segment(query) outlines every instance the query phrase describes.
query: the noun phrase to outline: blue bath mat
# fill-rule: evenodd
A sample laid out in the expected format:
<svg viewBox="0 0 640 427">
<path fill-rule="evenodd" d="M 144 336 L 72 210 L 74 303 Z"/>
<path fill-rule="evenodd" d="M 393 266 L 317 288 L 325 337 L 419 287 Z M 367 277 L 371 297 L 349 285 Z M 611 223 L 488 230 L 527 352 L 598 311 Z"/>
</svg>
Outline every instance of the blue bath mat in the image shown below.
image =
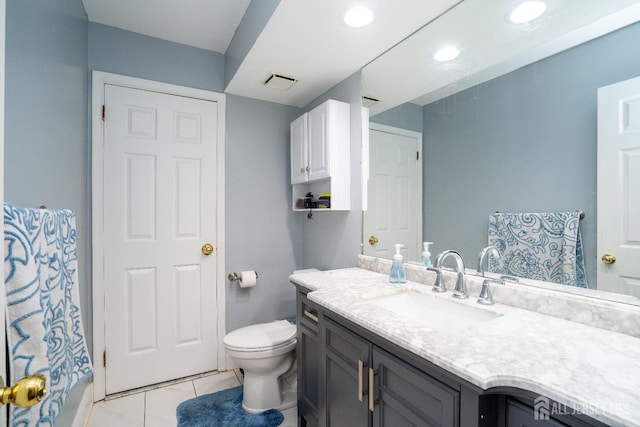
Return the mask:
<svg viewBox="0 0 640 427">
<path fill-rule="evenodd" d="M 284 419 L 284 415 L 274 408 L 258 414 L 247 414 L 242 408 L 242 385 L 232 388 L 190 399 L 179 404 L 176 411 L 178 427 L 274 427 L 280 425 Z"/>
</svg>

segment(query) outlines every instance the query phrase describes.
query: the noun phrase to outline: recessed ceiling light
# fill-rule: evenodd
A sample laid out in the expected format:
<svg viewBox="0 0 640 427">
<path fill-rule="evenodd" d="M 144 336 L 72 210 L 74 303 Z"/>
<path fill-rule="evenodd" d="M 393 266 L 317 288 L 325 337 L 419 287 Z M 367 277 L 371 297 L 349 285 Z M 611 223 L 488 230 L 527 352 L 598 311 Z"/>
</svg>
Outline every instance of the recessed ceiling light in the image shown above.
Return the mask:
<svg viewBox="0 0 640 427">
<path fill-rule="evenodd" d="M 547 5 L 545 2 L 537 0 L 529 0 L 518 4 L 508 13 L 508 21 L 517 24 L 521 24 L 529 22 L 541 16 L 547 10 Z"/>
<path fill-rule="evenodd" d="M 449 61 L 454 59 L 459 56 L 460 52 L 456 47 L 451 46 L 447 46 L 439 49 L 436 51 L 433 57 L 436 61 L 443 62 Z"/>
<path fill-rule="evenodd" d="M 351 27 L 356 28 L 364 27 L 372 22 L 374 18 L 373 12 L 368 8 L 364 6 L 359 5 L 352 8 L 346 12 L 343 18 L 345 24 Z"/>
</svg>

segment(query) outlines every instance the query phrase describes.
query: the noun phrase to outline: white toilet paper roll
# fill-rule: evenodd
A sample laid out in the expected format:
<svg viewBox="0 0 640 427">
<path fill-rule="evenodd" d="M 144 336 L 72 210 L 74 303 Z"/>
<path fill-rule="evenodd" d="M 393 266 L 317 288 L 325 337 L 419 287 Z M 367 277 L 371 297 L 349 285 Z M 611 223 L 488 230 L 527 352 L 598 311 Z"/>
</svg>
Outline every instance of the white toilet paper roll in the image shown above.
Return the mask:
<svg viewBox="0 0 640 427">
<path fill-rule="evenodd" d="M 242 288 L 254 287 L 257 283 L 257 274 L 254 270 L 251 270 L 247 271 L 242 271 L 240 274 L 240 281 L 239 286 Z"/>
</svg>

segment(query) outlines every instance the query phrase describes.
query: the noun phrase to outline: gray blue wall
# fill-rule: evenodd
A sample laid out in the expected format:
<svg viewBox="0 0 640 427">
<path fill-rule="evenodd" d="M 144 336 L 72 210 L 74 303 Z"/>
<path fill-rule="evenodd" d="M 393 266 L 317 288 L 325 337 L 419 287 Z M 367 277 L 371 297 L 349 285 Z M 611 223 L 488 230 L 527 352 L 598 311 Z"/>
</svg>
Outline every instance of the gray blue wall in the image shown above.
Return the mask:
<svg viewBox="0 0 640 427">
<path fill-rule="evenodd" d="M 350 153 L 351 181 L 351 210 L 347 212 L 316 212 L 311 220 L 307 219 L 305 213 L 299 212 L 296 214 L 304 217 L 302 227 L 302 268 L 317 268 L 322 270 L 357 266 L 357 255 L 360 251 L 362 227 L 361 151 L 362 138 L 361 93 L 361 73 L 358 71 L 307 105 L 304 110 L 308 111 L 328 99 L 333 99 L 351 104 L 351 149 Z"/>
<path fill-rule="evenodd" d="M 597 88 L 640 75 L 640 23 L 631 26 L 464 91 L 424 107 L 424 224 L 424 238 L 435 242 L 431 253 L 453 248 L 458 250 L 473 268 L 479 252 L 487 243 L 488 215 L 495 211 L 540 211 L 583 210 L 587 215 L 581 223 L 589 284 L 595 285 L 597 260 L 596 247 L 596 231 L 597 217 L 596 200 Z"/>
<path fill-rule="evenodd" d="M 91 305 L 90 272 L 90 218 L 88 214 L 90 204 L 88 172 L 88 128 L 87 17 L 81 0 L 7 0 L 6 5 L 6 82 L 5 105 L 5 201 L 27 207 L 70 208 L 76 212 L 78 264 L 83 321 L 88 334 L 88 342 L 91 347 L 91 311 L 85 309 Z"/>
<path fill-rule="evenodd" d="M 90 70 L 97 70 L 200 89 L 220 92 L 224 92 L 224 55 L 214 52 L 154 38 L 108 26 L 95 23 L 89 23 L 89 47 L 88 62 Z"/>
<path fill-rule="evenodd" d="M 422 133 L 423 131 L 423 110 L 421 106 L 411 103 L 405 103 L 374 116 L 370 117 L 370 122 L 376 123 Z"/>
<path fill-rule="evenodd" d="M 88 51 L 87 46 L 88 20 L 81 0 L 53 0 L 44 2 L 33 0 L 8 0 L 6 4 L 5 89 L 5 148 L 4 181 L 5 201 L 28 207 L 46 206 L 53 209 L 70 208 L 76 213 L 78 268 L 78 276 L 82 315 L 89 351 L 92 347 L 90 236 L 90 182 L 87 178 L 89 161 L 88 138 Z M 58 421 L 59 425 L 69 425 L 77 409 L 82 387 L 77 387 L 61 412 Z"/>
<path fill-rule="evenodd" d="M 303 113 L 300 109 L 258 100 L 227 95 L 226 174 L 226 271 L 256 270 L 259 275 L 257 287 L 249 289 L 241 289 L 235 284 L 227 284 L 227 303 L 226 308 L 227 330 L 233 330 L 241 326 L 295 316 L 295 290 L 288 280 L 288 276 L 301 265 L 302 242 L 301 237 L 302 214 L 291 211 L 292 199 L 290 183 L 289 123 Z"/>
</svg>

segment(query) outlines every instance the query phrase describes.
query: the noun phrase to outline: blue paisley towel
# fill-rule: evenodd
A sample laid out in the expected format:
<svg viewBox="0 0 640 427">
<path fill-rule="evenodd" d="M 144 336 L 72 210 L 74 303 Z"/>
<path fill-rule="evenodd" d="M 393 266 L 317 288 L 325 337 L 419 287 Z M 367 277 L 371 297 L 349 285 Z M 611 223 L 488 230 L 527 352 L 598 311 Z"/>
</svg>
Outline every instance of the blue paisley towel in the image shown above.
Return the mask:
<svg viewBox="0 0 640 427">
<path fill-rule="evenodd" d="M 495 213 L 490 215 L 489 222 L 488 243 L 498 247 L 502 255 L 500 259 L 491 261 L 491 271 L 503 274 L 587 288 L 583 250 L 579 228 L 580 214 L 577 210 L 569 212 L 533 213 Z"/>
<path fill-rule="evenodd" d="M 38 372 L 46 376 L 47 394 L 40 403 L 30 408 L 11 407 L 10 425 L 24 427 L 54 426 L 57 417 L 73 387 L 93 373 L 87 349 L 81 319 L 78 290 L 75 215 L 69 210 L 27 209 L 4 203 L 5 245 L 5 282 L 7 297 L 7 337 L 9 348 L 10 374 L 13 381 Z"/>
</svg>

